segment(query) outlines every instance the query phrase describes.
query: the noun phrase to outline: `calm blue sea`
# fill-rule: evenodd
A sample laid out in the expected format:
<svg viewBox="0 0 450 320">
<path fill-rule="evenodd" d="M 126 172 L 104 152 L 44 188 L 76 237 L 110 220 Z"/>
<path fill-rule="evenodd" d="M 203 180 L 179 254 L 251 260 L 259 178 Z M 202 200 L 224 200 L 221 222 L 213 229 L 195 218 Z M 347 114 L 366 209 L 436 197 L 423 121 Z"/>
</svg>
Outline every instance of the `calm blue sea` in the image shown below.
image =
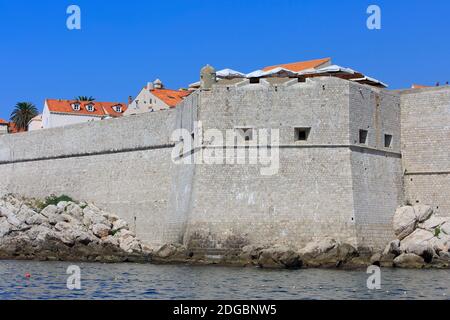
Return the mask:
<svg viewBox="0 0 450 320">
<path fill-rule="evenodd" d="M 448 299 L 450 295 L 450 270 L 415 270 L 383 269 L 381 275 L 381 290 L 368 290 L 366 283 L 368 276 L 364 271 L 317 270 L 267 270 L 252 268 L 238 268 L 186 266 L 166 266 L 146 264 L 117 264 L 83 263 L 77 264 L 81 271 L 81 290 L 68 290 L 67 285 L 67 268 L 74 263 L 43 262 L 0 261 L 0 300 L 17 299 Z"/>
</svg>

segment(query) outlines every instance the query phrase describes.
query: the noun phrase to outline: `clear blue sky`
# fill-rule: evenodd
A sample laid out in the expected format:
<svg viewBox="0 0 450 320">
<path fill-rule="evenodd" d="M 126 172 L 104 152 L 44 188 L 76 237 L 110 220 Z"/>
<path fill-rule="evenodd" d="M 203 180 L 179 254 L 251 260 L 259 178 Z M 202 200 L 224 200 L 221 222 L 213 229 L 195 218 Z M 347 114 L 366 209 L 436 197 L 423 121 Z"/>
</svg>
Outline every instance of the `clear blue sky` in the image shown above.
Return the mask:
<svg viewBox="0 0 450 320">
<path fill-rule="evenodd" d="M 198 80 L 200 68 L 208 62 L 218 69 L 227 67 L 247 72 L 269 65 L 331 56 L 336 64 L 356 69 L 390 84 L 391 88 L 409 87 L 413 83 L 433 84 L 450 80 L 450 1 L 386 0 L 323 1 L 311 0 L 184 0 L 131 0 L 127 1 L 75 0 L 42 0 L 36 1 L 0 0 L 0 118 L 7 118 L 17 101 L 31 101 L 41 110 L 45 98 L 72 98 L 78 95 L 91 95 L 103 101 L 126 101 L 129 95 L 135 95 L 147 81 L 160 77 L 169 88 L 178 88 Z M 371 4 L 378 4 L 382 10 L 382 28 L 379 32 L 366 29 L 366 9 Z M 79 32 L 66 29 L 66 9 L 71 3 L 81 7 L 82 28 Z"/>
</svg>

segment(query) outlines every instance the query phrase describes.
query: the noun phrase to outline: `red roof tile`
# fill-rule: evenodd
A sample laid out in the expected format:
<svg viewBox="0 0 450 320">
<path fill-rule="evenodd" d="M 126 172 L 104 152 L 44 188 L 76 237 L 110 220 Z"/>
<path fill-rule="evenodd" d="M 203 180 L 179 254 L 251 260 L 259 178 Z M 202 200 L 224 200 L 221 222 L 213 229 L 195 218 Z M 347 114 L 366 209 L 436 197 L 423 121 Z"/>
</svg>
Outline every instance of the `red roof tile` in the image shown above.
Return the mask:
<svg viewBox="0 0 450 320">
<path fill-rule="evenodd" d="M 152 89 L 149 91 L 165 103 L 170 107 L 172 108 L 176 106 L 178 104 L 186 97 L 192 92 L 190 91 L 181 91 L 166 89 Z"/>
<path fill-rule="evenodd" d="M 57 113 L 79 114 L 83 115 L 100 116 L 104 116 L 121 117 L 128 107 L 127 104 L 118 102 L 103 102 L 91 101 L 91 102 L 72 100 L 67 100 L 47 99 L 46 102 L 50 112 Z M 77 102 L 80 106 L 80 111 L 75 111 L 71 105 Z M 112 108 L 115 106 L 121 106 L 122 110 L 122 113 L 117 112 Z M 91 112 L 87 110 L 87 106 L 92 105 L 94 106 L 94 111 Z"/>
<path fill-rule="evenodd" d="M 26 129 L 18 129 L 15 123 L 13 122 L 9 122 L 8 125 L 8 132 L 12 134 L 16 133 L 25 132 L 26 132 Z"/>
<path fill-rule="evenodd" d="M 262 69 L 264 71 L 269 71 L 278 67 L 280 67 L 296 72 L 319 67 L 323 64 L 331 61 L 331 58 L 323 58 L 325 59 L 321 59 L 306 61 L 296 62 L 292 63 L 269 66 Z"/>
<path fill-rule="evenodd" d="M 0 119 L 0 125 L 8 125 L 8 122 L 2 119 Z"/>
</svg>

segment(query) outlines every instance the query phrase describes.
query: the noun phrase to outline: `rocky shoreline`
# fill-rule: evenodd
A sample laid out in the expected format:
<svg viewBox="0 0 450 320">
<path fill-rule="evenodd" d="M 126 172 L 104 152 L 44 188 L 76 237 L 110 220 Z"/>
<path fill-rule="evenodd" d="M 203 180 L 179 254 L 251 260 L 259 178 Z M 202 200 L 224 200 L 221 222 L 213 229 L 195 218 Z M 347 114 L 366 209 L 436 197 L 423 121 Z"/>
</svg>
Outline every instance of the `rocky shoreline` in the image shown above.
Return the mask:
<svg viewBox="0 0 450 320">
<path fill-rule="evenodd" d="M 338 268 L 347 269 L 364 268 L 370 265 L 385 267 L 414 268 L 450 268 L 450 219 L 435 216 L 431 207 L 421 205 L 400 207 L 394 215 L 393 225 L 397 239 L 388 244 L 384 252 L 374 252 L 369 248 L 355 248 L 351 245 L 327 237 L 310 243 L 300 249 L 281 245 L 269 246 L 246 246 L 240 249 L 226 251 L 220 255 L 211 255 L 192 251 L 180 244 L 167 244 L 156 250 L 145 245 L 131 232 L 127 223 L 114 214 L 104 211 L 92 204 L 68 200 L 60 201 L 55 197 L 45 201 L 25 198 L 8 194 L 0 199 L 0 259 L 23 260 L 107 262 L 146 262 L 158 264 L 221 265 L 230 266 L 271 268 L 280 269 L 319 268 Z"/>
</svg>

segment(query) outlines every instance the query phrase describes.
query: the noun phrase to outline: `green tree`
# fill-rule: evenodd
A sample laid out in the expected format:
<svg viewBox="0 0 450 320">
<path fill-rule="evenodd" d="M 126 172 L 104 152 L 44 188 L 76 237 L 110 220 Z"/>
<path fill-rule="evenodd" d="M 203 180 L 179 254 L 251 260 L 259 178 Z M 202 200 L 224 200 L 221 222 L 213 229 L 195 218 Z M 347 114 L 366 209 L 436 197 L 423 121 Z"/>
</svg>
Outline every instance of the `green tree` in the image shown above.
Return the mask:
<svg viewBox="0 0 450 320">
<path fill-rule="evenodd" d="M 16 127 L 19 129 L 23 130 L 27 130 L 28 124 L 32 118 L 33 118 L 38 115 L 38 111 L 36 107 L 31 103 L 27 102 L 18 102 L 14 108 L 13 112 L 11 113 L 10 120 L 15 123 Z"/>
<path fill-rule="evenodd" d="M 91 96 L 87 97 L 89 96 L 79 96 L 75 98 L 75 100 L 80 101 L 85 101 L 89 102 L 91 101 L 95 101 L 95 98 Z"/>
</svg>

